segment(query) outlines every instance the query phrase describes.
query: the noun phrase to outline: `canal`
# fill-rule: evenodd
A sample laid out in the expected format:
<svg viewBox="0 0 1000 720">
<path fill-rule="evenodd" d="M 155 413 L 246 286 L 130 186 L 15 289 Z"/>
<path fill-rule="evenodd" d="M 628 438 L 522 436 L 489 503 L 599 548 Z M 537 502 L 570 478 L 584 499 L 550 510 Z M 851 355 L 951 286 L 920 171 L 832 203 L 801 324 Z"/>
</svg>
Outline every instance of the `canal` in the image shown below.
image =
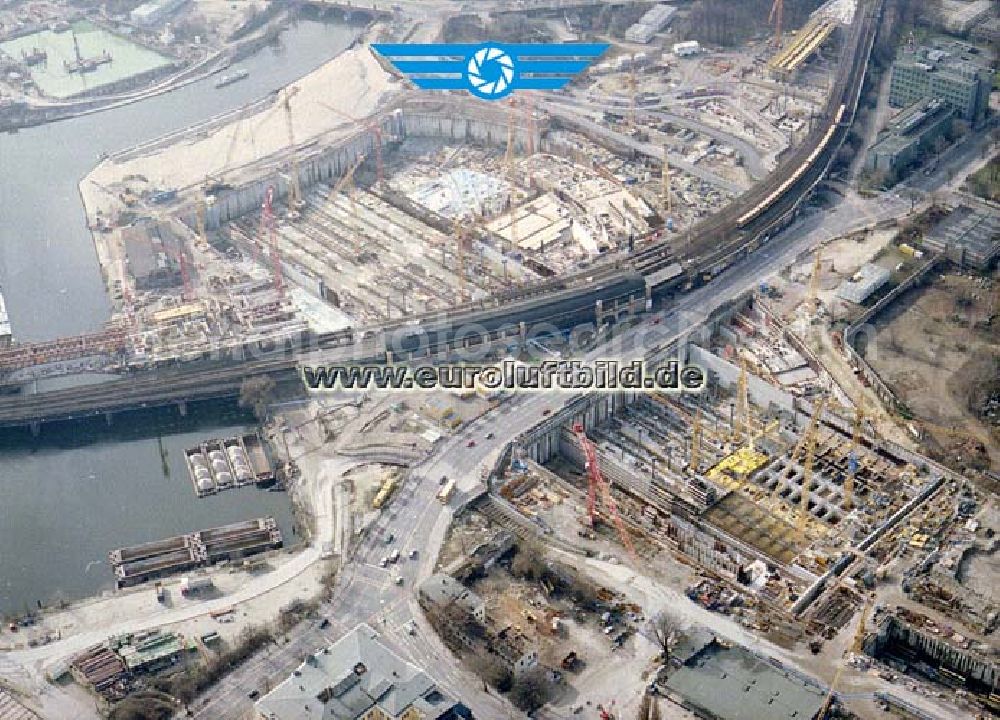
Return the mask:
<svg viewBox="0 0 1000 720">
<path fill-rule="evenodd" d="M 45 428 L 39 440 L 20 433 L 0 434 L 0 614 L 21 613 L 42 601 L 71 600 L 98 593 L 114 585 L 106 554 L 113 548 L 269 514 L 277 519 L 288 544 L 295 541 L 288 498 L 284 493 L 245 488 L 197 499 L 184 466 L 183 449 L 207 438 L 233 436 L 254 421 L 229 402 L 198 407 L 182 420 L 175 410 L 138 414 L 109 428 L 98 420 Z M 120 150 L 237 107 L 284 86 L 340 53 L 357 35 L 357 28 L 302 20 L 285 32 L 278 43 L 239 63 L 251 73 L 248 79 L 217 90 L 214 77 L 154 98 L 112 110 L 0 136 L 0 282 L 17 340 L 26 341 L 68 335 L 99 328 L 109 318 L 109 307 L 77 186 L 104 153 Z"/>
<path fill-rule="evenodd" d="M 101 418 L 46 427 L 40 439 L 29 441 L 24 432 L 7 432 L 0 436 L 0 614 L 21 613 L 36 606 L 39 599 L 46 604 L 88 596 L 115 587 L 106 553 L 118 547 L 140 543 L 256 517 L 274 516 L 288 545 L 296 542 L 288 494 L 249 487 L 232 489 L 199 499 L 195 494 L 184 460 L 184 450 L 209 439 L 231 437 L 251 429 L 253 419 L 230 402 L 193 406 L 187 418 L 180 418 L 175 408 L 131 414 L 109 428 Z"/>
</svg>

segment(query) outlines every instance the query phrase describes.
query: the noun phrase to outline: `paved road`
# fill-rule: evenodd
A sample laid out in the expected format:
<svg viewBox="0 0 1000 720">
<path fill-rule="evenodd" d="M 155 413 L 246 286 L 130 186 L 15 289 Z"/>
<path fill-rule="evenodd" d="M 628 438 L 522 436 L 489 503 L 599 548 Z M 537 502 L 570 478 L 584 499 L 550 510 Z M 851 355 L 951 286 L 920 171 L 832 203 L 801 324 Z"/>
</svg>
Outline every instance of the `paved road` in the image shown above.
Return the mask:
<svg viewBox="0 0 1000 720">
<path fill-rule="evenodd" d="M 512 711 L 494 697 L 483 692 L 481 684 L 464 671 L 428 627 L 413 600 L 414 586 L 431 573 L 452 513 L 435 499 L 442 474 L 459 479 L 459 490 L 470 491 L 479 484 L 479 468 L 493 456 L 512 435 L 539 422 L 546 408 L 556 409 L 575 396 L 570 393 L 527 393 L 512 398 L 492 413 L 443 443 L 427 461 L 415 469 L 391 506 L 348 558 L 337 584 L 333 601 L 321 609 L 332 624 L 323 632 L 313 625 L 295 631 L 291 642 L 269 651 L 266 658 L 254 659 L 228 676 L 197 707 L 196 717 L 214 720 L 237 718 L 250 709 L 249 691 L 267 689 L 266 679 L 286 676 L 308 653 L 336 639 L 359 622 L 367 622 L 383 633 L 384 640 L 426 671 L 446 689 L 460 696 L 480 717 L 508 717 Z M 760 250 L 726 271 L 710 284 L 680 298 L 672 308 L 658 314 L 662 321 L 654 325 L 649 319 L 606 346 L 587 353 L 586 359 L 605 357 L 640 357 L 650 349 L 665 345 L 706 320 L 715 309 L 751 289 L 820 242 L 877 220 L 906 213 L 910 202 L 887 195 L 869 202 L 851 197 L 830 210 L 808 214 Z M 382 569 L 378 560 L 396 547 L 401 551 L 401 563 Z M 407 628 L 415 619 L 419 629 L 411 636 Z M 417 560 L 407 558 L 410 549 L 418 549 Z M 404 578 L 401 586 L 394 584 L 396 575 Z M 476 447 L 467 447 L 468 439 L 476 439 Z M 491 427 L 497 437 L 485 439 Z M 390 544 L 385 541 L 390 533 L 395 537 Z"/>
<path fill-rule="evenodd" d="M 636 108 L 637 117 L 651 117 L 662 122 L 668 122 L 677 127 L 688 129 L 713 139 L 720 143 L 733 147 L 743 160 L 744 166 L 754 180 L 763 179 L 769 171 L 764 167 L 759 150 L 744 139 L 697 120 L 672 113 L 659 108 L 672 106 L 668 103 L 656 106 L 641 105 Z M 610 111 L 620 113 L 624 110 L 621 106 L 598 101 L 590 98 L 577 96 L 555 96 L 546 99 L 546 105 L 556 104 L 580 109 L 586 111 Z M 670 161 L 673 166 L 675 155 L 671 154 Z"/>
</svg>

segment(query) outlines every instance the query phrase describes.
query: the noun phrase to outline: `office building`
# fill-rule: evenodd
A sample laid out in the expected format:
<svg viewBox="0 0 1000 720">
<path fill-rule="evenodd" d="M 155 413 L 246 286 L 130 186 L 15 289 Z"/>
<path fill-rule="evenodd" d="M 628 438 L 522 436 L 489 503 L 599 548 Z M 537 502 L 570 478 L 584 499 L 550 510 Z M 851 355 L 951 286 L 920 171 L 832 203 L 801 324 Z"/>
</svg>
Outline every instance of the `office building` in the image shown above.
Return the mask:
<svg viewBox="0 0 1000 720">
<path fill-rule="evenodd" d="M 889 103 L 894 107 L 906 107 L 924 98 L 944 100 L 955 112 L 957 117 L 977 127 L 983 123 L 988 113 L 989 97 L 992 86 L 992 73 L 989 66 L 990 60 L 985 53 L 973 46 L 955 40 L 939 39 L 929 45 L 904 50 L 893 65 L 890 83 Z"/>
<path fill-rule="evenodd" d="M 924 98 L 905 109 L 880 133 L 877 140 L 867 151 L 865 166 L 870 171 L 884 173 L 887 182 L 891 184 L 898 180 L 904 171 L 932 152 L 935 142 L 947 134 L 955 116 L 953 109 L 943 99 L 928 99 Z"/>
<path fill-rule="evenodd" d="M 259 720 L 407 720 L 472 720 L 472 713 L 463 705 L 447 695 L 425 672 L 403 660 L 380 642 L 378 634 L 367 624 L 360 624 L 351 632 L 332 645 L 307 657 L 305 662 L 288 678 L 255 703 Z"/>
</svg>

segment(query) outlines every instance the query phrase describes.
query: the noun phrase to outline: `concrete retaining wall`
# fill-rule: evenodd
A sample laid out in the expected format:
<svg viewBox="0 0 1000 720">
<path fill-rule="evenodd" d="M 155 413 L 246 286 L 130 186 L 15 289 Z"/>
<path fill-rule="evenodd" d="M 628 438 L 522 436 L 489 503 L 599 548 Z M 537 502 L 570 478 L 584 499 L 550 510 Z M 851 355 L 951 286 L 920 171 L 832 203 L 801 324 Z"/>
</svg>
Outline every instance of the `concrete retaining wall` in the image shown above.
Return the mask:
<svg viewBox="0 0 1000 720">
<path fill-rule="evenodd" d="M 889 643 L 895 642 L 919 652 L 939 666 L 990 688 L 994 687 L 1000 678 L 1000 665 L 987 659 L 972 651 L 963 650 L 946 642 L 940 637 L 927 633 L 901 618 L 889 614 L 881 623 L 876 635 L 875 648 L 877 654 Z"/>
<path fill-rule="evenodd" d="M 863 329 L 876 317 L 904 293 L 917 285 L 937 266 L 940 256 L 934 255 L 903 282 L 870 308 L 845 330 L 844 335 L 843 348 L 849 362 L 857 369 L 879 399 L 890 412 L 898 413 L 901 408 L 897 397 L 856 349 L 855 343 Z M 870 341 L 875 338 L 866 338 Z"/>
</svg>

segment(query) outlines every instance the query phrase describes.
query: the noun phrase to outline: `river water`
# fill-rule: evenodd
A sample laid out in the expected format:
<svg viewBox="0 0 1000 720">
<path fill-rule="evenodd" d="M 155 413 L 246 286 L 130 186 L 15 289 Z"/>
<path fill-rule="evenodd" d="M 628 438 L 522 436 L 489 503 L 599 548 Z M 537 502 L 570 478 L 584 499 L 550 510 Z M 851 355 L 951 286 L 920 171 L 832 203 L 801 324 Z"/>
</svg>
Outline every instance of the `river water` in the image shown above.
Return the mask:
<svg viewBox="0 0 1000 720">
<path fill-rule="evenodd" d="M 46 427 L 37 441 L 19 432 L 0 434 L 0 613 L 17 613 L 53 598 L 76 599 L 111 587 L 113 578 L 107 559 L 107 551 L 122 546 L 265 515 L 275 515 L 288 542 L 294 540 L 287 496 L 249 488 L 227 491 L 205 499 L 196 498 L 183 463 L 183 449 L 204 439 L 235 435 L 252 421 L 229 404 L 218 403 L 196 409 L 181 421 L 174 409 L 121 419 L 108 429 L 101 420 Z M 356 29 L 302 20 L 282 35 L 279 46 L 266 48 L 238 65 L 250 71 L 249 79 L 216 90 L 214 77 L 148 100 L 100 113 L 0 136 L 0 282 L 17 340 L 45 339 L 97 329 L 109 318 L 109 306 L 76 185 L 105 152 L 117 151 L 237 107 L 290 83 L 344 50 L 356 35 Z M 169 473 L 165 475 L 160 447 L 164 449 Z"/>
<path fill-rule="evenodd" d="M 216 90 L 214 77 L 132 105 L 0 136 L 0 281 L 16 339 L 24 341 L 71 335 L 99 328 L 109 317 L 110 310 L 78 190 L 79 181 L 98 163 L 101 152 L 114 152 L 228 111 L 287 85 L 345 49 L 357 33 L 350 28 L 302 20 L 282 35 L 280 46 L 267 48 L 238 65 L 250 71 L 250 78 Z"/>
</svg>

